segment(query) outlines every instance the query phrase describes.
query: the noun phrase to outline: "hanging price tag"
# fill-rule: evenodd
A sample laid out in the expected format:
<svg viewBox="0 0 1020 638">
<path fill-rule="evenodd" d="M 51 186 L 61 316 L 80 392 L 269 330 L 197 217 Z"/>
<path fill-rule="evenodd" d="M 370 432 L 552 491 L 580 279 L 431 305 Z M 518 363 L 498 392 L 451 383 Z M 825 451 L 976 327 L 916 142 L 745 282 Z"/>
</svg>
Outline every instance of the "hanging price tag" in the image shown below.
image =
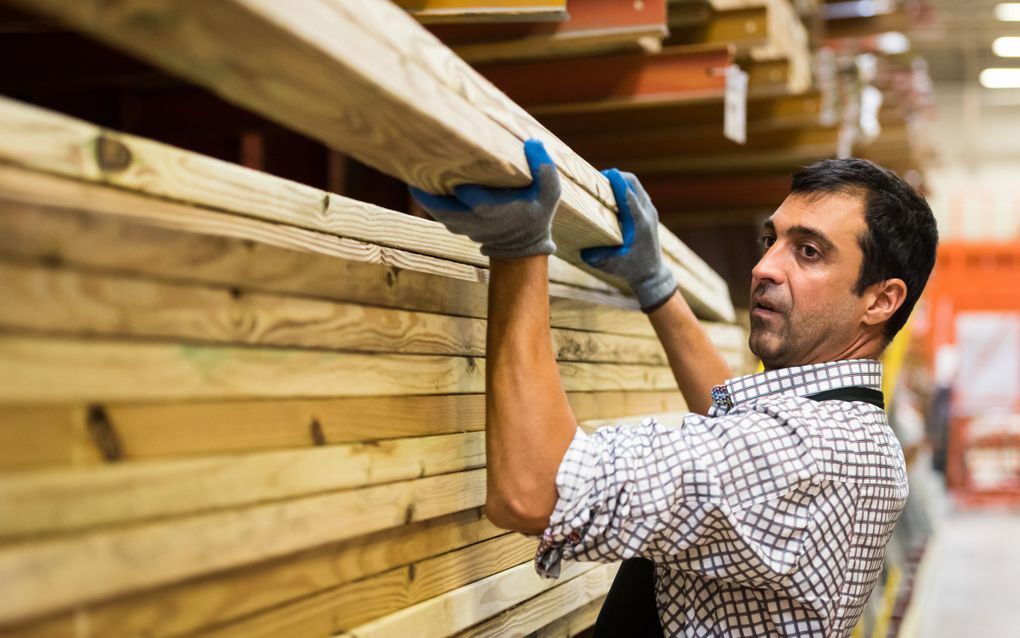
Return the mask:
<svg viewBox="0 0 1020 638">
<path fill-rule="evenodd" d="M 748 74 L 735 63 L 726 68 L 725 88 L 724 133 L 725 137 L 739 144 L 744 144 L 746 140 L 746 112 L 748 81 Z"/>
</svg>

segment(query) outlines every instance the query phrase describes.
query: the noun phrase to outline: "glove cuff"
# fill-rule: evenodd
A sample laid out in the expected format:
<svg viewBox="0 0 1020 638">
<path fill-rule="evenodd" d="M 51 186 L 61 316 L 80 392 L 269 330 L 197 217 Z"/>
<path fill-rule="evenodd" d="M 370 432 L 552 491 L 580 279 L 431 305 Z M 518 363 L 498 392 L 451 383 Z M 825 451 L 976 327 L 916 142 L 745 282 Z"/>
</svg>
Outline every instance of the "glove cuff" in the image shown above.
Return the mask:
<svg viewBox="0 0 1020 638">
<path fill-rule="evenodd" d="M 674 274 L 662 264 L 659 269 L 653 277 L 643 281 L 638 285 L 634 286 L 634 291 L 643 312 L 649 313 L 660 307 L 669 300 L 677 290 L 678 286 Z"/>
<path fill-rule="evenodd" d="M 480 251 L 483 255 L 493 258 L 501 258 L 505 259 L 541 255 L 551 255 L 555 253 L 558 248 L 552 238 L 547 236 L 524 246 L 516 246 L 509 249 L 498 246 L 492 246 L 482 245 Z"/>
</svg>

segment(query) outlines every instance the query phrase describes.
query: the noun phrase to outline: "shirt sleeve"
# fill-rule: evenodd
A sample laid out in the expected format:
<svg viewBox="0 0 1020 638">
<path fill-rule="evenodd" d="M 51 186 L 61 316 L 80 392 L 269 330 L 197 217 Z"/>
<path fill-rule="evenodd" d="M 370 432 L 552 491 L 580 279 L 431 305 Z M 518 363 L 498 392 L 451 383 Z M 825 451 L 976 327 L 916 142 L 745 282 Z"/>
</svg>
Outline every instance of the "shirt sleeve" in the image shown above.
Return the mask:
<svg viewBox="0 0 1020 638">
<path fill-rule="evenodd" d="M 713 418 L 689 414 L 680 428 L 667 428 L 650 419 L 638 427 L 615 427 L 600 429 L 590 436 L 578 429 L 560 465 L 556 479 L 559 497 L 536 554 L 536 568 L 542 576 L 557 577 L 562 560 L 612 562 L 640 555 L 676 567 L 725 576 L 738 562 L 746 575 L 748 562 L 759 565 L 758 573 L 765 576 L 793 569 L 801 540 L 810 522 L 811 504 L 819 489 L 808 439 L 793 425 L 766 414 L 754 413 Z"/>
</svg>

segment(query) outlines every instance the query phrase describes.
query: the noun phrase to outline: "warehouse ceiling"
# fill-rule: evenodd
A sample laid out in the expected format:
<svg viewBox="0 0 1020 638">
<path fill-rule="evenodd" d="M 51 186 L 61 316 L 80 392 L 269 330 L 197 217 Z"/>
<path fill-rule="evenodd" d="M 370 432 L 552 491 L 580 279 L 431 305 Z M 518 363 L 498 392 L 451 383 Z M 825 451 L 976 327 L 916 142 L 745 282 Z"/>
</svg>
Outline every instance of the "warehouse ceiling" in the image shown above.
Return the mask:
<svg viewBox="0 0 1020 638">
<path fill-rule="evenodd" d="M 1020 36 L 1020 22 L 1004 22 L 995 18 L 996 0 L 927 0 L 926 4 L 933 10 L 931 18 L 923 21 L 928 23 L 918 27 L 912 36 L 916 50 L 928 60 L 932 78 L 937 82 L 977 83 L 980 70 L 990 67 L 1005 67 L 1020 68 L 1020 58 L 1000 58 L 994 54 L 991 46 L 997 36 Z"/>
</svg>

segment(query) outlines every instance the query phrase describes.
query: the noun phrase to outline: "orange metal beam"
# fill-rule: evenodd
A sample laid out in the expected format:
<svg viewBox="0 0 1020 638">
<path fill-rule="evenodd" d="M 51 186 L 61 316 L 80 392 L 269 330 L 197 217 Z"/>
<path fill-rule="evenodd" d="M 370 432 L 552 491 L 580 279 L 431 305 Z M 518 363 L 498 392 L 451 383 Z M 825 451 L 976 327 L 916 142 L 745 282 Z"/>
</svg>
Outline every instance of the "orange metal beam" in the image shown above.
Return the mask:
<svg viewBox="0 0 1020 638">
<path fill-rule="evenodd" d="M 676 211 L 676 216 L 682 216 L 685 212 L 696 213 L 715 211 L 771 210 L 776 208 L 789 193 L 790 183 L 789 172 L 754 174 L 714 174 L 704 175 L 644 174 L 640 175 L 641 182 L 660 211 Z"/>
<path fill-rule="evenodd" d="M 622 103 L 646 101 L 683 101 L 722 96 L 725 86 L 724 70 L 733 60 L 731 52 L 725 47 L 679 47 L 666 49 L 655 55 L 631 54 L 585 58 L 557 59 L 478 67 L 479 71 L 516 102 L 527 108 L 542 107 L 541 112 L 550 112 L 560 108 L 575 110 L 580 106 L 591 109 L 611 107 Z"/>
</svg>

